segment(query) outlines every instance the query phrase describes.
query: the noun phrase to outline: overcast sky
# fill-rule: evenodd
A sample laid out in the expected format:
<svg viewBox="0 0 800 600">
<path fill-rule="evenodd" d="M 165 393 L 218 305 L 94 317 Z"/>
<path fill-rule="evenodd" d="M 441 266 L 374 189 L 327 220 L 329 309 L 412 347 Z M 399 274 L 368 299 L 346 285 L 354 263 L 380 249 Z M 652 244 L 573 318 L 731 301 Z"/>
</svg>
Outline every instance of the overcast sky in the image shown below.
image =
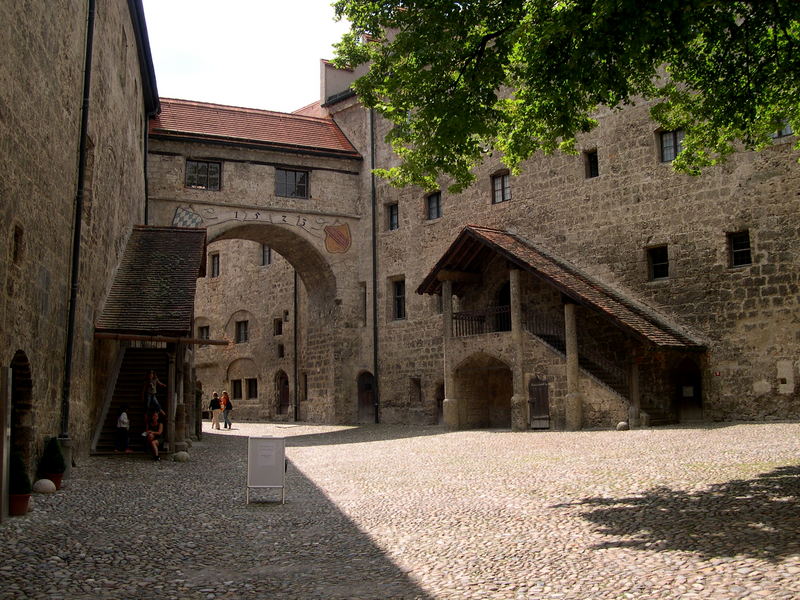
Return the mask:
<svg viewBox="0 0 800 600">
<path fill-rule="evenodd" d="M 161 0 L 143 0 L 148 31 L 160 96 L 290 112 L 319 99 L 319 59 L 333 57 L 332 43 L 336 42 L 347 29 L 347 23 L 333 21 L 332 0 Z"/>
</svg>

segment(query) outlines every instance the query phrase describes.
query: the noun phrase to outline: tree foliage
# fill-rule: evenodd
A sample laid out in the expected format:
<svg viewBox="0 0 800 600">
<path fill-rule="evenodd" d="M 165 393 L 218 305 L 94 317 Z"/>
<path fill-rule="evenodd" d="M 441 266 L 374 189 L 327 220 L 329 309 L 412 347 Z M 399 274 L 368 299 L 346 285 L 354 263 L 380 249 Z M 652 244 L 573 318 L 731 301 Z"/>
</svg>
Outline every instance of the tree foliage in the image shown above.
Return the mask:
<svg viewBox="0 0 800 600">
<path fill-rule="evenodd" d="M 462 190 L 474 179 L 471 171 L 488 152 L 498 152 L 512 171 L 535 152 L 574 151 L 575 136 L 596 126 L 593 116 L 602 105 L 615 110 L 640 101 L 654 101 L 650 113 L 664 130 L 684 129 L 684 150 L 674 162 L 676 170 L 692 173 L 725 159 L 739 143 L 752 150 L 770 144 L 770 134 L 787 122 L 800 132 L 800 2 L 796 0 L 470 0 L 339 0 L 334 3 L 337 16 L 349 19 L 352 29 L 337 46 L 337 66 L 371 65 L 370 70 L 353 85 L 363 103 L 384 115 L 393 125 L 388 138 L 401 160 L 401 166 L 380 172 L 397 185 L 418 184 L 432 190 L 442 175 L 450 180 L 452 190 Z"/>
</svg>

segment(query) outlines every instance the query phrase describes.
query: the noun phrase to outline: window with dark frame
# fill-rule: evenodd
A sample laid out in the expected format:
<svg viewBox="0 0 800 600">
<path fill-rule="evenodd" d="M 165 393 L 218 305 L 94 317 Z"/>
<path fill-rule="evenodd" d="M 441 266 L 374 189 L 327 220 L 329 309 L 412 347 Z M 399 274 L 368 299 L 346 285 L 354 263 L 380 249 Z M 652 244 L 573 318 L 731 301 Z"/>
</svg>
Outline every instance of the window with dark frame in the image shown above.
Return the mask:
<svg viewBox="0 0 800 600">
<path fill-rule="evenodd" d="M 508 172 L 502 172 L 492 176 L 491 180 L 492 186 L 492 203 L 497 204 L 511 200 L 510 179 Z"/>
<path fill-rule="evenodd" d="M 285 348 L 284 344 L 278 344 L 277 349 L 277 357 L 280 358 L 284 358 L 285 356 Z"/>
<path fill-rule="evenodd" d="M 231 385 L 232 383 L 232 399 L 241 400 L 242 398 L 242 380 L 232 380 Z"/>
<path fill-rule="evenodd" d="M 248 378 L 245 380 L 246 384 L 247 399 L 256 399 L 258 396 L 258 382 L 257 378 Z"/>
<path fill-rule="evenodd" d="M 198 339 L 206 340 L 210 339 L 210 326 L 199 326 L 197 335 Z M 207 346 L 207 344 L 201 344 L 200 347 Z"/>
<path fill-rule="evenodd" d="M 283 334 L 283 320 L 279 318 L 273 320 L 273 336 L 279 336 Z"/>
<path fill-rule="evenodd" d="M 394 320 L 401 320 L 406 319 L 405 279 L 393 281 L 393 313 L 392 315 Z"/>
<path fill-rule="evenodd" d="M 210 275 L 212 278 L 219 277 L 220 273 L 220 257 L 219 253 L 214 253 L 209 256 L 210 262 Z"/>
<path fill-rule="evenodd" d="M 793 130 L 791 126 L 788 122 L 784 122 L 784 124 L 782 128 L 770 134 L 770 137 L 774 139 L 790 136 L 794 134 Z"/>
<path fill-rule="evenodd" d="M 649 273 L 650 280 L 655 280 L 664 279 L 669 277 L 668 246 L 658 246 L 658 247 L 648 248 L 647 250 Z"/>
<path fill-rule="evenodd" d="M 598 153 L 596 149 L 584 152 L 585 162 L 585 172 L 586 178 L 594 178 L 599 176 L 599 168 Z"/>
<path fill-rule="evenodd" d="M 247 342 L 249 338 L 248 329 L 248 320 L 243 320 L 241 321 L 236 321 L 235 326 L 235 343 L 243 343 Z"/>
<path fill-rule="evenodd" d="M 673 131 L 660 132 L 661 157 L 661 162 L 672 162 L 682 150 L 682 144 L 685 133 L 683 130 L 677 130 Z"/>
<path fill-rule="evenodd" d="M 308 190 L 309 172 L 305 171 L 276 168 L 275 173 L 275 192 L 276 196 L 295 198 L 309 198 Z"/>
<path fill-rule="evenodd" d="M 743 266 L 752 264 L 752 260 L 749 230 L 727 233 L 729 252 L 729 263 L 731 267 Z"/>
<path fill-rule="evenodd" d="M 426 199 L 427 209 L 427 220 L 432 220 L 440 218 L 442 216 L 441 203 L 441 192 L 435 192 L 428 195 Z"/>
<path fill-rule="evenodd" d="M 272 254 L 271 247 L 265 244 L 261 244 L 261 266 L 267 266 L 272 264 Z"/>
<path fill-rule="evenodd" d="M 186 164 L 185 183 L 186 187 L 215 191 L 220 190 L 220 186 L 221 162 L 207 161 L 187 159 Z"/>
<path fill-rule="evenodd" d="M 387 226 L 388 230 L 395 230 L 399 229 L 399 205 L 396 203 L 392 204 L 387 204 Z"/>
</svg>

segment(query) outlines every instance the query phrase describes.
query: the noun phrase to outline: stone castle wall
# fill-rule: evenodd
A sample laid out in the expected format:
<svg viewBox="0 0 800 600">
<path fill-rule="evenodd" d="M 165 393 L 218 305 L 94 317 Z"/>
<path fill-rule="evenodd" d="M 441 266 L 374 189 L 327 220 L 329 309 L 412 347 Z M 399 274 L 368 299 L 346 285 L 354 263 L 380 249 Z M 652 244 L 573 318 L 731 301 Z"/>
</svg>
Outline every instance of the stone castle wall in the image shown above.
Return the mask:
<svg viewBox="0 0 800 600">
<path fill-rule="evenodd" d="M 59 434 L 71 255 L 78 158 L 86 26 L 85 3 L 11 2 L 0 5 L 0 50 L 4 56 L 0 69 L 0 145 L 6 168 L 0 186 L 0 221 L 3 225 L 0 276 L 4 319 L 0 320 L 0 364 L 9 366 L 16 353 L 30 364 L 32 408 L 26 417 L 32 427 L 31 444 L 40 448 L 45 436 Z M 128 4 L 123 0 L 98 3 L 96 14 L 81 251 L 81 270 L 77 303 L 70 418 L 70 432 L 79 452 L 86 450 L 97 413 L 100 390 L 95 389 L 93 373 L 95 345 L 93 337 L 94 318 L 101 309 L 132 224 L 142 222 L 144 207 L 144 105 L 137 47 Z"/>
</svg>

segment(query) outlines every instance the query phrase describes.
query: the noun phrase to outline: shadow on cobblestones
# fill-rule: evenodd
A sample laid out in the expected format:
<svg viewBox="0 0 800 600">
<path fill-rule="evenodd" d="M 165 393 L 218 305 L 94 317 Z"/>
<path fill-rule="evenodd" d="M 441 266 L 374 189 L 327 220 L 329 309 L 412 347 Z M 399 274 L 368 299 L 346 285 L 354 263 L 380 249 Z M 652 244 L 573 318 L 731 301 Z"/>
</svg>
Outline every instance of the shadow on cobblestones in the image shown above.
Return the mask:
<svg viewBox="0 0 800 600">
<path fill-rule="evenodd" d="M 287 446 L 298 447 L 332 445 L 339 445 L 355 443 L 365 443 L 440 435 L 443 435 L 451 431 L 442 426 L 411 426 L 407 428 L 402 426 L 362 425 L 347 429 L 343 429 L 333 432 L 326 431 L 316 434 L 299 435 L 287 438 Z"/>
<path fill-rule="evenodd" d="M 582 514 L 584 518 L 602 527 L 600 533 L 619 538 L 595 546 L 596 549 L 613 548 L 629 548 L 653 551 L 680 550 L 700 553 L 708 557 L 728 557 L 742 555 L 777 561 L 800 552 L 800 514 L 797 509 L 800 498 L 800 465 L 779 468 L 749 480 L 735 480 L 711 486 L 705 491 L 691 493 L 662 487 L 653 489 L 641 495 L 622 498 L 586 498 L 579 502 L 558 507 L 579 505 L 601 507 Z"/>
<path fill-rule="evenodd" d="M 244 504 L 248 440 L 243 434 L 209 434 L 191 448 L 191 462 L 177 463 L 165 459 L 159 463 L 134 455 L 91 457 L 74 470 L 64 490 L 50 496 L 36 496 L 32 513 L 0 524 L 0 598 L 45 599 L 222 599 L 412 599 L 427 600 L 431 598 L 335 505 L 321 489 L 290 463 L 287 475 L 287 504 L 271 502 L 277 498 L 260 489 L 252 498 L 261 502 Z"/>
</svg>

